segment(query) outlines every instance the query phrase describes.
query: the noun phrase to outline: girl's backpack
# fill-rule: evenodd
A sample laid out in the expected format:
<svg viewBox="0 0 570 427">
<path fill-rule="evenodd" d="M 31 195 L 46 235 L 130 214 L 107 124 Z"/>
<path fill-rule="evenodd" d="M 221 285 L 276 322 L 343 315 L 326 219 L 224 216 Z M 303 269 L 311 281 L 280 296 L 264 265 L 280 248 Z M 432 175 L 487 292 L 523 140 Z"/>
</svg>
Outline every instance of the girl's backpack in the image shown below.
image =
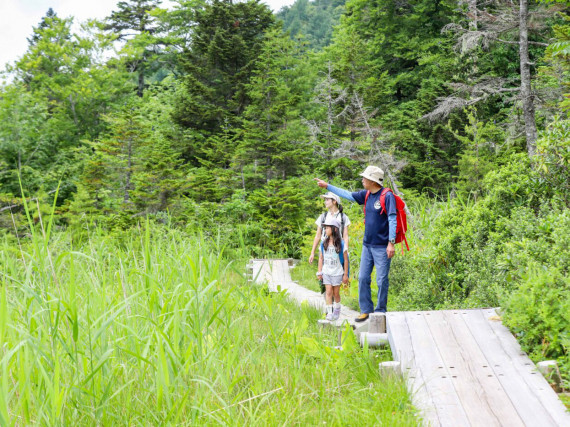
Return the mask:
<svg viewBox="0 0 570 427">
<path fill-rule="evenodd" d="M 404 242 L 408 251 L 410 250 L 405 234 L 407 230 L 407 216 L 405 210 L 405 203 L 401 197 L 393 193 L 390 188 L 383 188 L 380 197 L 381 210 L 380 213 L 381 214 L 386 212 L 385 205 L 385 197 L 388 192 L 391 192 L 394 196 L 396 204 L 397 223 L 395 243 L 399 243 Z M 367 191 L 365 198 L 364 207 L 363 206 L 364 217 L 366 213 L 366 203 L 370 194 L 370 191 Z M 403 251 L 403 245 L 402 247 L 402 253 Z"/>
<path fill-rule="evenodd" d="M 344 270 L 344 255 L 343 257 L 344 251 L 344 242 L 341 238 L 341 250 L 339 254 L 339 258 L 341 265 Z M 348 251 L 347 252 L 348 267 L 347 274 L 349 278 L 350 276 L 350 261 Z M 324 244 L 322 241 L 320 246 L 321 250 L 321 254 L 324 254 Z"/>
</svg>

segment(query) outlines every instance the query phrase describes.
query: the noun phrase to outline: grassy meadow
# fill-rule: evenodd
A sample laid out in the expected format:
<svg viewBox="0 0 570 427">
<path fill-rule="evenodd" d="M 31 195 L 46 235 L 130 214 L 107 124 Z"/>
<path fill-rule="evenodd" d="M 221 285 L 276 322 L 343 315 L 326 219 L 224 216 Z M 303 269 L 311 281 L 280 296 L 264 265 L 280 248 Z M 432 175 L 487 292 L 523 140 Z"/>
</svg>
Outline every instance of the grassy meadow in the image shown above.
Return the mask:
<svg viewBox="0 0 570 427">
<path fill-rule="evenodd" d="M 402 380 L 379 375 L 378 362 L 388 357 L 386 353 L 359 349 L 352 333 L 343 333 L 343 351 L 334 350 L 339 338 L 337 333 L 316 327 L 321 314 L 310 308 L 293 306 L 282 293 L 269 294 L 265 288 L 248 284 L 243 275 L 246 257 L 230 261 L 221 250 L 201 237 L 187 235 L 164 226 L 144 225 L 127 231 L 108 234 L 97 228 L 86 229 L 86 237 L 76 242 L 68 232 L 35 231 L 19 240 L 5 234 L 0 243 L 0 341 L 0 425 L 257 425 L 318 424 L 349 425 L 364 419 L 367 424 L 416 425 L 418 421 Z"/>
</svg>

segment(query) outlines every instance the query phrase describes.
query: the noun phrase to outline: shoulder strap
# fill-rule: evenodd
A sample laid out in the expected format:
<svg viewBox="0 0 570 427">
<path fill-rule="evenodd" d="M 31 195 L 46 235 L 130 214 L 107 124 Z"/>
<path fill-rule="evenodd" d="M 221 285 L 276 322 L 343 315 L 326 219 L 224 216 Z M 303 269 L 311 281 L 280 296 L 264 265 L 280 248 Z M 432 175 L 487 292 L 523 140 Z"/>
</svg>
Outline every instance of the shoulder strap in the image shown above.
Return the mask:
<svg viewBox="0 0 570 427">
<path fill-rule="evenodd" d="M 386 188 L 386 187 L 381 191 L 380 198 L 381 209 L 380 214 L 381 214 L 386 212 L 385 205 L 385 198 L 387 193 L 393 191 L 389 188 Z"/>
<path fill-rule="evenodd" d="M 325 212 L 321 214 L 321 228 L 325 227 L 324 226 L 324 225 L 326 218 L 327 212 Z"/>
</svg>

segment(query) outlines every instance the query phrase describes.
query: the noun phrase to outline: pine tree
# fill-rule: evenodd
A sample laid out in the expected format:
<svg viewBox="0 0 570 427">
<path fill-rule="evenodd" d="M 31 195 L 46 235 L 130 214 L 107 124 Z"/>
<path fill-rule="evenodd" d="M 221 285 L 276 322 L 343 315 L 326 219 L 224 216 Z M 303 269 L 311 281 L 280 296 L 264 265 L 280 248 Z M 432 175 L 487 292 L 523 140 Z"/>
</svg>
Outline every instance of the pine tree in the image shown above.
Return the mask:
<svg viewBox="0 0 570 427">
<path fill-rule="evenodd" d="M 128 65 L 129 71 L 137 73 L 137 95 L 142 98 L 145 87 L 145 76 L 149 71 L 151 63 L 155 55 L 156 40 L 152 38 L 156 33 L 158 29 L 156 20 L 150 13 L 160 5 L 161 0 L 130 0 L 128 1 L 121 1 L 117 4 L 118 10 L 113 12 L 106 20 L 105 30 L 112 31 L 117 35 L 117 39 L 122 41 L 128 40 L 126 47 L 122 50 L 129 55 Z"/>
<path fill-rule="evenodd" d="M 184 73 L 185 92 L 174 113 L 175 120 L 184 127 L 211 133 L 217 132 L 228 119 L 231 124 L 235 124 L 235 117 L 242 113 L 249 102 L 244 89 L 251 75 L 251 67 L 257 57 L 263 38 L 263 32 L 274 24 L 274 18 L 269 8 L 255 0 L 234 3 L 230 0 L 215 0 L 195 9 L 194 21 L 195 25 L 192 32 L 191 48 L 182 54 L 180 59 Z"/>
<path fill-rule="evenodd" d="M 300 117 L 300 103 L 306 101 L 303 83 L 307 80 L 302 65 L 303 58 L 296 43 L 283 34 L 278 28 L 267 33 L 266 41 L 261 48 L 251 82 L 247 87 L 247 95 L 251 100 L 251 104 L 246 108 L 240 136 L 241 140 L 235 158 L 236 166 L 240 172 L 246 188 L 268 182 L 274 178 L 285 179 L 299 174 L 306 168 L 311 149 L 306 140 L 307 130 Z"/>
<path fill-rule="evenodd" d="M 100 200 L 105 209 L 112 211 L 135 212 L 135 207 L 132 196 L 137 176 L 143 166 L 144 153 L 148 153 L 148 148 L 151 143 L 151 132 L 149 124 L 145 121 L 136 102 L 132 101 L 124 106 L 121 111 L 105 117 L 110 129 L 104 137 L 90 143 L 94 151 L 86 165 L 83 177 L 85 187 L 93 191 L 92 196 L 94 200 Z M 105 182 L 100 178 L 105 175 Z"/>
</svg>

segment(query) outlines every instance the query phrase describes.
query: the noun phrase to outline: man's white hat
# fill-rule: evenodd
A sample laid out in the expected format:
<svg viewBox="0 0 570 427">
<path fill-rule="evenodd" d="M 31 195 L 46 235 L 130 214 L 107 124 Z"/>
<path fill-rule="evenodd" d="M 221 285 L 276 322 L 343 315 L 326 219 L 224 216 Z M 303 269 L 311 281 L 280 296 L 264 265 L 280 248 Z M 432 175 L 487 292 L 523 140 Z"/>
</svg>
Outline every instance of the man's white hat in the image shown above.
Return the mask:
<svg viewBox="0 0 570 427">
<path fill-rule="evenodd" d="M 384 172 L 383 170 L 376 166 L 371 165 L 366 168 L 360 175 L 364 177 L 381 185 L 383 184 Z"/>
<path fill-rule="evenodd" d="M 338 206 L 339 204 L 340 206 L 340 197 L 337 195 L 331 192 L 327 192 L 326 194 L 322 195 L 319 196 L 323 198 L 328 198 L 336 201 Z"/>
</svg>

